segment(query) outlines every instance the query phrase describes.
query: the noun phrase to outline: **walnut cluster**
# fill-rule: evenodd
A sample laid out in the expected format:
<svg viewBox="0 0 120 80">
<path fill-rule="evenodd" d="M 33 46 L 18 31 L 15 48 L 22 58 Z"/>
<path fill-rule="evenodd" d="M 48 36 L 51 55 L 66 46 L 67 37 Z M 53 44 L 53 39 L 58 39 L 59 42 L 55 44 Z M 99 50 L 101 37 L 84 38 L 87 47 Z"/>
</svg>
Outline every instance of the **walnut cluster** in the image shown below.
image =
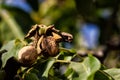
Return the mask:
<svg viewBox="0 0 120 80">
<path fill-rule="evenodd" d="M 25 37 L 25 39 L 32 39 L 32 41 L 30 45 L 28 46 L 23 47 L 19 52 L 18 54 L 18 58 L 21 63 L 26 64 L 27 61 L 29 65 L 30 63 L 30 65 L 34 63 L 37 58 L 37 56 L 43 55 L 43 56 L 47 57 L 51 56 L 49 57 L 53 57 L 55 56 L 60 52 L 59 47 L 59 43 L 62 42 L 71 42 L 73 40 L 73 36 L 70 34 L 65 32 L 61 32 L 60 30 L 55 29 L 54 25 L 47 26 L 42 24 L 41 25 L 37 25 L 37 24 L 33 26 L 32 27 L 29 31 Z"/>
</svg>

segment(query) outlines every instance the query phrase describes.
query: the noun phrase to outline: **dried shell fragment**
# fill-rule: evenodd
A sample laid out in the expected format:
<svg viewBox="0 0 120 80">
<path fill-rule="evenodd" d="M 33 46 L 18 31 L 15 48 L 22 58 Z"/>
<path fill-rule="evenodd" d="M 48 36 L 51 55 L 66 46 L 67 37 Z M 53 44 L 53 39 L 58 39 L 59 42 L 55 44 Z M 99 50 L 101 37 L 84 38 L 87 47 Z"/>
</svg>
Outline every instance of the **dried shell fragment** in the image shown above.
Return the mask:
<svg viewBox="0 0 120 80">
<path fill-rule="evenodd" d="M 74 37 L 70 34 L 65 32 L 61 32 L 61 33 L 63 40 L 63 41 L 68 42 L 72 42 L 73 38 Z"/>
<path fill-rule="evenodd" d="M 32 27 L 29 31 L 25 37 L 25 39 L 30 38 L 34 36 L 35 36 L 36 32 L 39 28 L 37 24 L 33 26 Z"/>
</svg>

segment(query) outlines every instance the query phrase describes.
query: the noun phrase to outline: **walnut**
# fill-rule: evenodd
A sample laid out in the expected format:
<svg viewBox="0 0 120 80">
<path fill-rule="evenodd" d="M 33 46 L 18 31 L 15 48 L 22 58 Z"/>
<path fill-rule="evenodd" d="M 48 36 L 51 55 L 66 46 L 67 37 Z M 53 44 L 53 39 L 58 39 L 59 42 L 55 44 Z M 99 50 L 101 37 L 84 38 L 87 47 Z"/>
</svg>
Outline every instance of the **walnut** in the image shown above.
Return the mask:
<svg viewBox="0 0 120 80">
<path fill-rule="evenodd" d="M 37 25 L 37 24 L 33 26 L 29 31 L 25 37 L 25 39 L 32 39 L 32 44 L 33 45 L 24 47 L 19 51 L 18 56 L 19 62 L 26 65 L 32 65 L 36 60 L 38 56 L 43 55 L 45 57 L 52 57 L 56 56 L 59 52 L 60 51 L 59 47 L 59 43 L 62 42 L 71 42 L 73 40 L 73 36 L 70 34 L 65 32 L 61 32 L 60 30 L 55 29 L 54 25 L 47 26 L 42 24 L 41 25 Z"/>
<path fill-rule="evenodd" d="M 29 66 L 33 64 L 33 62 L 34 64 L 37 59 L 38 55 L 37 54 L 37 50 L 32 46 L 26 46 L 21 49 L 20 50 L 18 53 L 18 61 L 24 66 Z"/>
<path fill-rule="evenodd" d="M 52 56 L 52 57 L 57 55 L 59 52 L 59 43 L 57 43 L 55 38 L 51 36 L 45 36 L 42 41 L 41 44 L 41 48 L 43 51 L 42 52 L 44 56 Z"/>
</svg>

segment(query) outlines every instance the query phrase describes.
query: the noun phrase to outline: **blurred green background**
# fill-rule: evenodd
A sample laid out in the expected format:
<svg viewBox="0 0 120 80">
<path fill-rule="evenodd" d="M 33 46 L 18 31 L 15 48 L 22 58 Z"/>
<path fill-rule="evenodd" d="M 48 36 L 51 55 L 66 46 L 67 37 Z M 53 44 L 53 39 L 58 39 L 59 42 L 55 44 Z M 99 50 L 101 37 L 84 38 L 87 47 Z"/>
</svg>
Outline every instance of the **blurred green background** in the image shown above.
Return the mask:
<svg viewBox="0 0 120 80">
<path fill-rule="evenodd" d="M 24 37 L 27 33 L 31 27 L 33 25 L 38 24 L 42 24 L 49 25 L 54 24 L 56 28 L 61 30 L 62 31 L 70 33 L 73 35 L 74 39 L 72 43 L 63 43 L 63 46 L 67 48 L 73 48 L 77 50 L 79 54 L 83 55 L 88 51 L 94 50 L 93 54 L 99 57 L 100 57 L 109 53 L 111 56 L 107 59 L 111 58 L 114 54 L 115 57 L 112 57 L 112 61 L 109 63 L 114 65 L 108 65 L 108 67 L 115 67 L 119 65 L 120 57 L 120 50 L 119 52 L 120 46 L 120 35 L 119 37 L 120 31 L 120 0 L 0 0 L 0 48 L 4 44 L 11 40 L 18 38 L 22 40 L 24 39 Z M 112 64 L 115 62 L 117 64 Z"/>
</svg>

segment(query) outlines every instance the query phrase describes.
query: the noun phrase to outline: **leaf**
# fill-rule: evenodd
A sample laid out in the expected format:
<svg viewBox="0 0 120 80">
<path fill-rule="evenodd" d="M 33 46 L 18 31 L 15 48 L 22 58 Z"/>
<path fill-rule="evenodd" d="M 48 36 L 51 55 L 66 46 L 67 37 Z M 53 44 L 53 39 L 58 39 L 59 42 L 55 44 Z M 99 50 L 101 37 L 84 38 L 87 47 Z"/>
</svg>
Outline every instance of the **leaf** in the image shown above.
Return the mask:
<svg viewBox="0 0 120 80">
<path fill-rule="evenodd" d="M 60 51 L 59 55 L 59 59 L 61 59 L 67 61 L 71 61 L 74 56 L 76 55 L 76 51 L 73 49 L 60 48 L 61 53 Z"/>
<path fill-rule="evenodd" d="M 68 77 L 68 79 L 75 80 L 93 80 L 94 78 L 94 74 L 95 74 L 97 70 L 99 70 L 101 65 L 100 64 L 99 60 L 98 60 L 94 57 L 90 55 L 91 56 L 86 57 L 83 62 L 71 62 L 68 69 L 65 74 L 66 77 Z"/>
<path fill-rule="evenodd" d="M 26 73 L 24 76 L 24 80 L 39 80 L 39 79 L 35 73 Z"/>
<path fill-rule="evenodd" d="M 111 76 L 102 70 L 100 70 L 96 72 L 95 75 L 94 80 L 114 80 Z"/>
<path fill-rule="evenodd" d="M 114 78 L 116 80 L 120 80 L 120 69 L 114 68 L 105 70 L 104 71 Z"/>
<path fill-rule="evenodd" d="M 1 49 L 4 50 L 4 49 L 8 51 L 6 53 L 2 55 L 2 67 L 4 67 L 6 63 L 9 58 L 13 57 L 17 58 L 17 54 L 19 50 L 23 45 L 21 41 L 18 39 L 14 40 L 13 40 L 4 45 Z"/>
<path fill-rule="evenodd" d="M 37 63 L 34 67 L 35 70 L 36 68 L 39 72 L 39 74 L 37 74 L 39 78 L 39 79 L 44 80 L 44 79 L 48 79 L 48 75 L 51 68 L 55 62 L 55 59 L 54 58 L 50 58 L 46 60 L 45 61 L 41 59 L 40 60 L 39 59 Z"/>
<path fill-rule="evenodd" d="M 49 60 L 46 65 L 47 66 L 42 76 L 44 77 L 48 77 L 48 74 L 50 69 L 54 63 L 56 61 L 52 58 L 50 59 Z"/>
</svg>

